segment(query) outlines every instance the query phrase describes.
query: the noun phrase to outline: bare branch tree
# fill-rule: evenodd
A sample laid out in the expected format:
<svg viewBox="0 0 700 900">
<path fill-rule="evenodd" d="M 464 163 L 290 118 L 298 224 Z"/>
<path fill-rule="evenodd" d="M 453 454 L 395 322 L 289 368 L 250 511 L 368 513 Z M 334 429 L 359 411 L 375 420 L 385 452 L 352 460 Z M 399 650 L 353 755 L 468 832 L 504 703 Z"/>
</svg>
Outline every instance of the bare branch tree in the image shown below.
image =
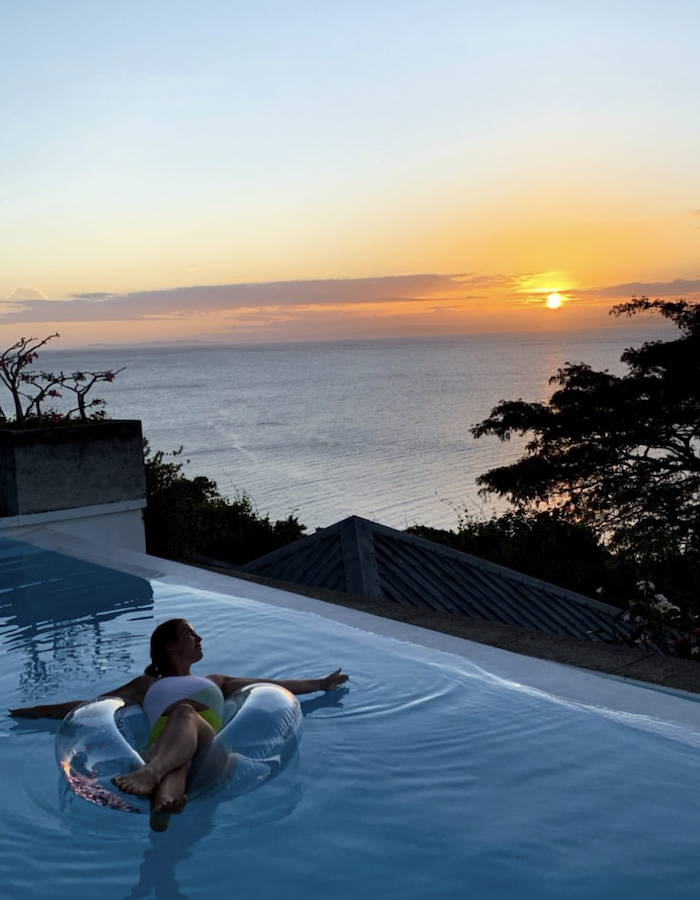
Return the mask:
<svg viewBox="0 0 700 900">
<path fill-rule="evenodd" d="M 61 372 L 36 371 L 29 368 L 37 358 L 39 349 L 58 336 L 58 332 L 42 339 L 24 337 L 0 354 L 0 384 L 9 390 L 14 408 L 14 423 L 19 424 L 68 421 L 76 414 L 80 421 L 103 418 L 105 399 L 97 398 L 88 400 L 87 396 L 95 384 L 102 382 L 111 383 L 125 368 L 117 370 Z M 48 401 L 64 397 L 66 390 L 75 396 L 77 405 L 63 414 L 46 408 Z M 10 418 L 0 405 L 0 422 L 9 422 Z"/>
</svg>

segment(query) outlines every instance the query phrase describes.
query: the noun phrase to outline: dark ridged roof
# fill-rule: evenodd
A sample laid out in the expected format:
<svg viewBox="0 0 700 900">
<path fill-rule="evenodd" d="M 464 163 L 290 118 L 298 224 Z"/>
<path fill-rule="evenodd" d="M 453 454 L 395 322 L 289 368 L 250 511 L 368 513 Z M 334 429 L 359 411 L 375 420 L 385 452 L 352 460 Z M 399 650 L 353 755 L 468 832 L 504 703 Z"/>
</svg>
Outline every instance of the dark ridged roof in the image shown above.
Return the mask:
<svg viewBox="0 0 700 900">
<path fill-rule="evenodd" d="M 620 611 L 615 607 L 425 539 L 389 528 L 368 520 L 353 516 L 240 567 L 243 572 L 281 581 L 339 591 L 374 599 L 486 620 L 546 633 L 595 640 L 615 639 L 627 634 L 624 624 L 612 621 Z"/>
</svg>

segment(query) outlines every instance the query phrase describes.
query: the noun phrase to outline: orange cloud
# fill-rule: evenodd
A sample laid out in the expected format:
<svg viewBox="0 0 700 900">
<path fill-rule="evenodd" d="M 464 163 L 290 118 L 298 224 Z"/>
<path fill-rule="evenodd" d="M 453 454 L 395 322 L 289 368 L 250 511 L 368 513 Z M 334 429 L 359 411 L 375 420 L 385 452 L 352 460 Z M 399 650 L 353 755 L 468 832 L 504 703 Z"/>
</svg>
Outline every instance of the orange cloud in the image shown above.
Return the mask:
<svg viewBox="0 0 700 900">
<path fill-rule="evenodd" d="M 350 279 L 335 279 L 195 286 L 117 295 L 97 291 L 64 299 L 16 298 L 0 301 L 0 340 L 10 342 L 16 339 L 18 326 L 31 331 L 61 331 L 65 346 L 89 342 L 134 343 L 153 341 L 280 341 L 430 335 L 462 333 L 553 330 L 601 327 L 614 327 L 607 314 L 611 305 L 634 294 L 654 296 L 691 296 L 700 291 L 700 279 L 676 279 L 666 282 L 631 282 L 592 288 L 573 287 L 562 272 L 543 271 L 517 275 L 497 274 L 429 274 Z M 555 311 L 545 308 L 546 295 L 556 290 L 565 298 L 561 308 Z"/>
</svg>

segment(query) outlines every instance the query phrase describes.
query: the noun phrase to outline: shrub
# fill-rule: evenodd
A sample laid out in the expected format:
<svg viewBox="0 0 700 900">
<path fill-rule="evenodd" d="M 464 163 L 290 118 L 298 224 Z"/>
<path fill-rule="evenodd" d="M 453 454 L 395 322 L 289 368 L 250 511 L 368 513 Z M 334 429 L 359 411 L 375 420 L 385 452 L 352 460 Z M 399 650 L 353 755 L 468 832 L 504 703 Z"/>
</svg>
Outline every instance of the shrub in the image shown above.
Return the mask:
<svg viewBox="0 0 700 900">
<path fill-rule="evenodd" d="M 305 528 L 295 516 L 272 522 L 269 517 L 258 512 L 249 496 L 243 493 L 230 500 L 221 495 L 215 482 L 203 476 L 190 478 L 183 474 L 184 462 L 178 461 L 182 448 L 170 454 L 161 451 L 153 452 L 145 440 L 144 451 L 148 505 L 145 514 L 145 524 L 147 551 L 151 554 L 181 561 L 190 560 L 200 554 L 235 564 L 242 564 L 274 550 L 303 536 Z"/>
</svg>

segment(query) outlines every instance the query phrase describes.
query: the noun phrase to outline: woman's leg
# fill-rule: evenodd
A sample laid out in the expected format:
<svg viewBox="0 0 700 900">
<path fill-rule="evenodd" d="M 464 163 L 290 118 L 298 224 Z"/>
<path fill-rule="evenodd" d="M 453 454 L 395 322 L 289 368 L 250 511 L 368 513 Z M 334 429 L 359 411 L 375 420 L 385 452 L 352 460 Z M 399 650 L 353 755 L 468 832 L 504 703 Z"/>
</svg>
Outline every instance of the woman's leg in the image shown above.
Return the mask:
<svg viewBox="0 0 700 900">
<path fill-rule="evenodd" d="M 210 743 L 215 733 L 212 727 L 187 703 L 183 702 L 171 708 L 168 713 L 168 722 L 164 730 L 149 753 L 146 765 L 134 772 L 116 776 L 112 779 L 114 784 L 126 793 L 141 795 L 150 795 L 169 773 L 189 763 L 198 751 Z"/>
</svg>

